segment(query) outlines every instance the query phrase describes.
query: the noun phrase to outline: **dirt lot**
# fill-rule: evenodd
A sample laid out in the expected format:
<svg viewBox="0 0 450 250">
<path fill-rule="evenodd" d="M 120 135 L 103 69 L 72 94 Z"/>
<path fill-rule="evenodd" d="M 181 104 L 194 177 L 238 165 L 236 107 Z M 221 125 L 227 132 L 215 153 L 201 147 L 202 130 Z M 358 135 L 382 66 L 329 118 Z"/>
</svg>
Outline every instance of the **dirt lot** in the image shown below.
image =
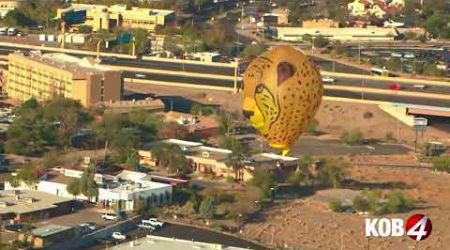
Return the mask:
<svg viewBox="0 0 450 250">
<path fill-rule="evenodd" d="M 265 210 L 261 217 L 261 221 L 245 225 L 244 234 L 248 237 L 271 244 L 277 245 L 276 249 L 285 244 L 291 247 L 298 247 L 305 246 L 310 249 L 346 249 L 352 250 L 361 249 L 367 249 L 368 243 L 373 250 L 421 249 L 440 250 L 449 249 L 450 241 L 450 186 L 450 175 L 442 175 L 424 171 L 407 169 L 401 170 L 370 168 L 352 168 L 349 174 L 352 178 L 371 185 L 382 183 L 390 185 L 394 184 L 407 186 L 403 191 L 410 196 L 425 201 L 424 208 L 411 211 L 407 213 L 387 215 L 391 217 L 407 218 L 413 213 L 423 213 L 429 216 L 433 224 L 432 236 L 418 244 L 406 237 L 390 238 L 370 238 L 370 242 L 364 235 L 364 217 L 356 214 L 344 213 L 335 213 L 322 206 L 313 205 L 312 197 L 290 201 Z M 342 248 L 340 244 L 342 239 L 343 244 Z"/>
<path fill-rule="evenodd" d="M 320 131 L 324 132 L 323 137 L 338 137 L 345 130 L 360 129 L 367 138 L 379 139 L 383 139 L 388 132 L 392 133 L 393 137 L 405 142 L 412 143 L 415 139 L 415 131 L 411 128 L 398 121 L 377 107 L 377 105 L 345 102 L 329 101 L 323 101 L 321 106 L 316 116 L 319 122 Z M 241 107 L 241 96 L 230 92 L 206 90 L 171 87 L 127 83 L 126 88 L 135 91 L 142 91 L 158 95 L 169 96 L 181 96 L 189 100 L 205 104 L 222 106 L 227 110 L 240 113 Z M 437 128 L 433 127 L 429 127 L 424 135 L 424 140 L 440 140 L 446 143 L 450 143 L 450 125 L 439 123 Z"/>
</svg>

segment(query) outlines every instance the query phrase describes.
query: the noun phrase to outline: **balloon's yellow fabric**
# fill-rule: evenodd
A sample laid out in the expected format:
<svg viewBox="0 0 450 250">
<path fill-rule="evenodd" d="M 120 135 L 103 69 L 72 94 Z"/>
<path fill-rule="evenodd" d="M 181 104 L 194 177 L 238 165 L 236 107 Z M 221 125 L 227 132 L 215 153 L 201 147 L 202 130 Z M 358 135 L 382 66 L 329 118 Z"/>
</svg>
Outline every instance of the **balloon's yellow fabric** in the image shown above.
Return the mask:
<svg viewBox="0 0 450 250">
<path fill-rule="evenodd" d="M 290 46 L 281 46 L 265 52 L 251 62 L 244 75 L 243 100 L 243 114 L 247 116 L 251 123 L 266 139 L 271 147 L 282 149 L 282 154 L 285 155 L 291 146 L 308 126 L 318 109 L 322 99 L 323 91 L 323 86 L 319 70 L 307 57 L 304 53 Z"/>
</svg>

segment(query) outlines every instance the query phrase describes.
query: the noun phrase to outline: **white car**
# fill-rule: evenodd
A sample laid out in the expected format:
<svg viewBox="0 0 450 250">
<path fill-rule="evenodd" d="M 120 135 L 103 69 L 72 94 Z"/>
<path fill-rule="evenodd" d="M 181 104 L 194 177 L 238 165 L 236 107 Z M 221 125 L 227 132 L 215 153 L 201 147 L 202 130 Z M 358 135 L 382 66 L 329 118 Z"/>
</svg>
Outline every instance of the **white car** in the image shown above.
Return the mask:
<svg viewBox="0 0 450 250">
<path fill-rule="evenodd" d="M 136 226 L 139 228 L 146 229 L 150 231 L 151 232 L 155 231 L 157 229 L 155 228 L 157 227 L 153 226 L 147 222 L 142 222 Z"/>
<path fill-rule="evenodd" d="M 337 80 L 333 78 L 328 76 L 324 76 L 323 78 L 322 76 L 322 81 L 328 83 L 335 83 L 336 81 Z"/>
<path fill-rule="evenodd" d="M 120 232 L 113 232 L 112 234 L 112 238 L 118 240 L 126 240 L 127 236 L 126 238 L 126 235 L 125 235 Z"/>
<path fill-rule="evenodd" d="M 102 218 L 105 220 L 117 220 L 118 218 L 117 214 L 113 213 L 104 213 L 103 215 L 102 213 Z"/>
<path fill-rule="evenodd" d="M 97 229 L 97 225 L 95 223 L 91 222 L 85 222 L 87 223 L 83 223 L 79 225 L 79 226 L 83 228 L 87 228 L 92 231 L 93 231 Z"/>
<path fill-rule="evenodd" d="M 162 227 L 164 226 L 164 222 L 161 221 L 156 218 L 151 218 L 147 220 L 142 220 L 141 223 L 142 224 L 146 223 L 147 225 L 147 223 L 152 226 L 155 227 Z"/>
<path fill-rule="evenodd" d="M 140 78 L 144 78 L 148 77 L 144 74 L 140 74 L 139 73 L 135 74 L 135 77 Z"/>
<path fill-rule="evenodd" d="M 415 57 L 415 55 L 411 53 L 408 53 L 404 55 L 405 58 L 410 59 L 414 59 Z"/>
</svg>

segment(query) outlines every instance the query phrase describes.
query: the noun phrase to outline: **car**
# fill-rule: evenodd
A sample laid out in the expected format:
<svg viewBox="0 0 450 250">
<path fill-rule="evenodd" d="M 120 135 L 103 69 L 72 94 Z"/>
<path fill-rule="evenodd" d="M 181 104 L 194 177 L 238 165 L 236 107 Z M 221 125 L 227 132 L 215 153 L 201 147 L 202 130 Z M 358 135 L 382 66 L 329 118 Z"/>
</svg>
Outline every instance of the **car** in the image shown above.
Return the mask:
<svg viewBox="0 0 450 250">
<path fill-rule="evenodd" d="M 322 81 L 328 83 L 335 83 L 336 81 L 336 79 L 328 76 L 324 76 L 323 78 L 322 76 Z"/>
<path fill-rule="evenodd" d="M 415 55 L 411 53 L 408 53 L 404 55 L 405 58 L 410 59 L 414 59 L 415 57 Z"/>
<path fill-rule="evenodd" d="M 144 222 L 144 220 L 139 224 L 136 226 L 139 228 L 146 229 L 150 231 L 151 232 L 155 231 L 156 229 L 156 227 L 151 225 L 150 223 L 146 222 Z"/>
<path fill-rule="evenodd" d="M 118 219 L 118 215 L 114 213 L 104 213 L 103 215 L 102 213 L 102 218 L 105 220 L 116 220 Z"/>
<path fill-rule="evenodd" d="M 420 84 L 416 84 L 412 86 L 417 89 L 422 89 L 422 90 L 428 87 L 426 86 L 428 85 Z"/>
<path fill-rule="evenodd" d="M 87 223 L 83 223 L 78 226 L 82 227 L 87 228 L 92 231 L 96 230 L 97 228 L 97 224 L 92 222 L 85 222 Z"/>
<path fill-rule="evenodd" d="M 144 74 L 140 74 L 139 73 L 135 74 L 135 77 L 140 78 L 144 78 L 148 77 Z"/>
<path fill-rule="evenodd" d="M 388 88 L 392 90 L 401 90 L 402 88 L 401 84 L 397 83 L 393 83 L 388 86 Z"/>
<path fill-rule="evenodd" d="M 390 56 L 394 57 L 399 58 L 403 57 L 403 54 L 402 53 L 394 52 L 390 54 L 392 55 Z"/>
<path fill-rule="evenodd" d="M 111 237 L 114 239 L 119 240 L 126 240 L 127 236 L 126 235 L 116 231 L 117 232 L 113 232 Z"/>
<path fill-rule="evenodd" d="M 161 221 L 156 218 L 150 218 L 147 220 L 142 220 L 141 223 L 147 223 L 152 226 L 155 227 L 162 227 L 164 226 L 164 222 Z"/>
</svg>

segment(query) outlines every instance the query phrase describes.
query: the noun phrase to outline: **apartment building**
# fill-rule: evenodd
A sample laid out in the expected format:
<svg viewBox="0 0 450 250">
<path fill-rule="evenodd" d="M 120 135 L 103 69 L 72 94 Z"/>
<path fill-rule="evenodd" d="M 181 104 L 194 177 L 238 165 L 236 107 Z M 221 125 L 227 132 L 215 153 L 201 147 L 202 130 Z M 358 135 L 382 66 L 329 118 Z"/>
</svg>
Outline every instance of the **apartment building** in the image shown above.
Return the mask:
<svg viewBox="0 0 450 250">
<path fill-rule="evenodd" d="M 71 27 L 76 29 L 77 25 L 88 25 L 92 27 L 93 31 L 104 30 L 109 30 L 115 28 L 142 28 L 151 32 L 154 31 L 157 25 L 164 26 L 166 25 L 175 19 L 175 12 L 171 10 L 155 9 L 143 8 L 135 7 L 127 8 L 127 6 L 119 4 L 110 6 L 103 5 L 73 4 L 69 7 L 57 10 L 57 18 L 65 21 L 67 25 L 71 25 Z M 77 21 L 67 20 L 71 17 L 76 17 Z M 79 12 L 82 17 L 77 17 Z"/>
<path fill-rule="evenodd" d="M 103 102 L 115 101 L 120 100 L 123 88 L 123 81 L 121 72 L 108 69 L 86 58 L 82 59 L 64 54 L 45 54 L 31 53 L 28 57 L 21 53 L 12 53 L 8 55 L 9 65 L 6 86 L 6 92 L 9 97 L 20 101 L 24 101 L 32 97 L 41 101 L 49 99 L 57 95 L 61 95 L 68 98 L 79 100 L 81 104 L 87 107 Z"/>
</svg>

